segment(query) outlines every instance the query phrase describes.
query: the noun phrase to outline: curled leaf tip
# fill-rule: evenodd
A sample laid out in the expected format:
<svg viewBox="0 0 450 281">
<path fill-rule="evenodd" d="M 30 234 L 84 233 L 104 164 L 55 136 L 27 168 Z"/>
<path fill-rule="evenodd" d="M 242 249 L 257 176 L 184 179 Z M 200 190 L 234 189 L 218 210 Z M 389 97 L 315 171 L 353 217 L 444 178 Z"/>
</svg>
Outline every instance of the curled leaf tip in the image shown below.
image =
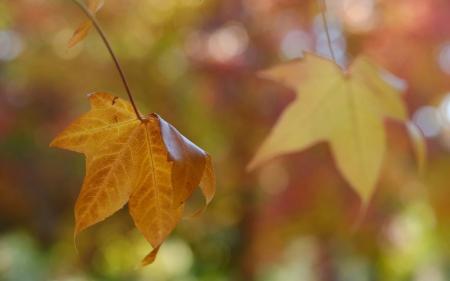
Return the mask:
<svg viewBox="0 0 450 281">
<path fill-rule="evenodd" d="M 155 261 L 161 245 L 159 245 L 153 249 L 141 262 L 141 266 L 143 267 L 151 264 Z"/>
</svg>

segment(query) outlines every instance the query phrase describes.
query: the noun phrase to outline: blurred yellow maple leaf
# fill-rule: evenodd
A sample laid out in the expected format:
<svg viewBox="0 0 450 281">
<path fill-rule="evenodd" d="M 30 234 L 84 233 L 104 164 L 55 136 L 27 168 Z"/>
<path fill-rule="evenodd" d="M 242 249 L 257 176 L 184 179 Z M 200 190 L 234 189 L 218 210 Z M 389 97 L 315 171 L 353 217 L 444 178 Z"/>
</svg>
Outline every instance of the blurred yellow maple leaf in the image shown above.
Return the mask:
<svg viewBox="0 0 450 281">
<path fill-rule="evenodd" d="M 386 143 L 385 138 L 384 118 L 388 117 L 400 121 L 405 122 L 407 118 L 407 113 L 399 92 L 384 81 L 380 75 L 380 69 L 363 57 L 358 57 L 345 73 L 335 62 L 307 53 L 303 59 L 277 66 L 262 72 L 261 76 L 281 83 L 296 90 L 297 98 L 285 110 L 247 168 L 252 169 L 264 162 L 276 156 L 305 149 L 320 141 L 327 141 L 331 147 L 339 170 L 366 204 L 371 195 L 379 175 Z"/>
<path fill-rule="evenodd" d="M 141 122 L 136 116 L 130 103 L 106 93 L 94 93 L 89 96 L 92 109 L 76 120 L 53 140 L 50 146 L 66 149 L 85 154 L 86 158 L 86 175 L 75 208 L 75 236 L 85 229 L 107 218 L 128 203 L 131 216 L 136 226 L 153 247 L 153 251 L 142 261 L 143 265 L 153 262 L 160 245 L 176 226 L 181 218 L 185 202 L 199 185 L 206 199 L 206 205 L 211 201 L 215 191 L 215 180 L 211 160 L 208 154 L 184 137 L 173 127 L 156 114 L 150 114 Z"/>
<path fill-rule="evenodd" d="M 73 34 L 68 43 L 68 47 L 71 48 L 75 46 L 85 38 L 88 34 L 93 25 L 92 21 L 90 20 L 85 20 L 77 27 Z M 87 0 L 87 9 L 91 14 L 95 15 L 102 7 L 105 1 L 101 0 Z"/>
</svg>

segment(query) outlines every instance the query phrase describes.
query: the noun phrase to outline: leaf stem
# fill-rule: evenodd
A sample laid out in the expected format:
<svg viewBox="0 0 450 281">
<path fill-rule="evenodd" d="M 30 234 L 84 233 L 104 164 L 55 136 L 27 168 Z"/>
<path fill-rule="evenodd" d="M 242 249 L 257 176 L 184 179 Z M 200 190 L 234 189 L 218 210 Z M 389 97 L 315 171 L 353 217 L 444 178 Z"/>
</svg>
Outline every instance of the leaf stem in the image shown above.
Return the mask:
<svg viewBox="0 0 450 281">
<path fill-rule="evenodd" d="M 95 17 L 86 7 L 80 0 L 72 0 L 75 4 L 79 6 L 84 13 L 92 22 L 97 31 L 105 45 L 114 62 L 116 68 L 120 76 L 130 102 L 138 119 L 143 122 L 144 120 L 140 114 L 138 110 L 133 97 L 129 86 L 121 66 L 105 34 Z"/>
<path fill-rule="evenodd" d="M 326 14 L 327 9 L 326 0 L 317 0 L 319 5 L 321 15 L 324 28 L 326 35 L 328 46 L 333 61 L 337 63 L 336 57 L 333 49 L 332 42 L 329 29 L 328 22 Z"/>
</svg>

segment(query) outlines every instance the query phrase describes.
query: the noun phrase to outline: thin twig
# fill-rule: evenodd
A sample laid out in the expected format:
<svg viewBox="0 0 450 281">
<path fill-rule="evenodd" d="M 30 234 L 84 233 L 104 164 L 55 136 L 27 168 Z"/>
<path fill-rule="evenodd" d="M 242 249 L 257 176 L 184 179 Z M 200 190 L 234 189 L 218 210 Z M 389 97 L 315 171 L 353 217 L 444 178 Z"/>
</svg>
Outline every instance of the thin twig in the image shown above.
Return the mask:
<svg viewBox="0 0 450 281">
<path fill-rule="evenodd" d="M 92 22 L 109 52 L 113 60 L 117 70 L 120 76 L 129 99 L 131 103 L 135 113 L 137 117 L 140 121 L 144 121 L 139 112 L 137 108 L 130 90 L 129 86 L 117 57 L 113 51 L 111 46 L 106 36 L 95 17 L 86 7 L 80 0 L 71 0 L 79 6 L 84 13 Z"/>
<path fill-rule="evenodd" d="M 337 63 L 336 57 L 333 48 L 331 38 L 329 30 L 328 21 L 325 13 L 327 12 L 326 0 L 318 0 L 318 2 L 321 14 L 323 24 L 326 35 L 328 46 L 332 59 Z"/>
</svg>

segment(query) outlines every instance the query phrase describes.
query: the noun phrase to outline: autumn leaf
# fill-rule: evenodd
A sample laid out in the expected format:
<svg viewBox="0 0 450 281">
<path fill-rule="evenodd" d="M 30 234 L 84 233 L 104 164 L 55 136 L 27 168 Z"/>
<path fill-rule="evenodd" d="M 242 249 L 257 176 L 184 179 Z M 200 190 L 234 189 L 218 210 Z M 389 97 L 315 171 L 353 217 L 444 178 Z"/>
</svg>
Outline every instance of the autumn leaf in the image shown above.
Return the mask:
<svg viewBox="0 0 450 281">
<path fill-rule="evenodd" d="M 174 197 L 175 204 L 183 204 L 186 199 L 190 196 L 197 186 L 201 179 L 206 162 L 206 155 L 203 150 L 200 149 L 183 136 L 171 125 L 162 119 L 160 125 L 163 137 L 166 140 L 172 140 L 166 143 L 166 146 L 170 152 L 169 154 L 169 158 L 174 164 L 173 169 L 174 181 L 173 183 L 174 187 L 178 189 Z"/>
<path fill-rule="evenodd" d="M 90 20 L 85 20 L 84 22 L 80 24 L 74 32 L 68 43 L 68 47 L 71 48 L 75 46 L 85 38 L 88 34 L 93 24 Z M 103 0 L 87 0 L 87 7 L 88 11 L 92 14 L 96 14 L 101 8 L 103 6 L 104 2 Z"/>
<path fill-rule="evenodd" d="M 247 168 L 251 169 L 276 156 L 305 149 L 320 141 L 327 141 L 331 147 L 339 170 L 366 204 L 371 195 L 379 175 L 386 144 L 383 120 L 387 117 L 400 121 L 405 122 L 407 118 L 406 110 L 399 93 L 382 79 L 378 68 L 363 57 L 358 57 L 346 73 L 333 62 L 312 54 L 306 54 L 303 59 L 284 64 L 262 72 L 261 76 L 276 81 L 296 90 L 297 98 L 285 110 Z"/>
<path fill-rule="evenodd" d="M 153 251 L 142 261 L 144 265 L 153 261 L 161 244 L 176 226 L 182 217 L 184 204 L 195 189 L 200 185 L 208 205 L 214 194 L 215 186 L 213 170 L 209 155 L 182 135 L 171 125 L 155 114 L 148 115 L 143 122 L 137 119 L 130 103 L 106 93 L 96 93 L 90 95 L 91 110 L 76 120 L 65 130 L 54 139 L 50 146 L 57 147 L 85 154 L 86 158 L 86 175 L 75 208 L 75 236 L 87 228 L 109 217 L 128 203 L 131 216 L 136 226 L 153 247 Z"/>
</svg>

